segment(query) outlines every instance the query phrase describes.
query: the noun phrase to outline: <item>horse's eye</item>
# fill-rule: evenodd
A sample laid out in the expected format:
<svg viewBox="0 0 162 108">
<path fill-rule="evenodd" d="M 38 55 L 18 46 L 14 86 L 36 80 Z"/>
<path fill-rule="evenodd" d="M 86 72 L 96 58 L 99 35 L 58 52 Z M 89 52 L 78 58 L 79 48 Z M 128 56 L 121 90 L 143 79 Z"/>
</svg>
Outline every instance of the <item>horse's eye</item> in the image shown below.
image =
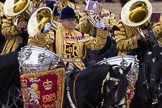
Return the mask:
<svg viewBox="0 0 162 108">
<path fill-rule="evenodd" d="M 146 54 L 151 55 L 153 53 L 150 51 Z"/>
</svg>

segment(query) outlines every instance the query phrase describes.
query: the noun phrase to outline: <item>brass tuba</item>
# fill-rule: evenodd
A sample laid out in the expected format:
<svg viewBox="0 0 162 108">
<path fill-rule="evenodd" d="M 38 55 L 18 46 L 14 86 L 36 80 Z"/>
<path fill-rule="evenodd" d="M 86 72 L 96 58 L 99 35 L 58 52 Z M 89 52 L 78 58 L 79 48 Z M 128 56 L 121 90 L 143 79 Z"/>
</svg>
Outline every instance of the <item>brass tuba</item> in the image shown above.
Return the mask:
<svg viewBox="0 0 162 108">
<path fill-rule="evenodd" d="M 147 25 L 150 23 L 148 22 L 152 14 L 152 4 L 147 0 L 130 0 L 130 1 L 126 3 L 123 7 L 121 11 L 121 19 L 123 23 L 131 27 L 132 32 L 136 35 L 140 35 L 145 42 L 148 38 L 148 37 L 143 34 L 141 27 L 143 25 Z M 138 28 L 135 28 L 136 27 Z"/>
<path fill-rule="evenodd" d="M 15 16 L 14 20 L 14 24 L 17 25 L 17 21 L 21 19 L 21 18 L 26 20 L 27 22 L 30 17 L 30 11 L 28 9 L 30 2 L 30 0 L 6 0 L 4 4 L 3 10 L 4 8 L 4 13 L 8 16 Z M 21 16 L 18 15 L 22 14 L 21 15 Z"/>
<path fill-rule="evenodd" d="M 139 26 L 143 24 L 148 21 L 151 16 L 152 12 L 152 4 L 147 0 L 130 0 L 130 1 L 126 3 L 123 7 L 121 11 L 121 18 L 122 22 L 129 26 Z"/>
<path fill-rule="evenodd" d="M 38 9 L 33 13 L 28 22 L 27 29 L 29 36 L 33 37 L 39 32 L 43 29 L 46 23 L 51 23 L 52 25 L 52 29 L 56 30 L 57 29 L 57 25 L 53 20 L 52 22 L 53 14 L 52 10 L 48 7 L 42 7 Z"/>
</svg>

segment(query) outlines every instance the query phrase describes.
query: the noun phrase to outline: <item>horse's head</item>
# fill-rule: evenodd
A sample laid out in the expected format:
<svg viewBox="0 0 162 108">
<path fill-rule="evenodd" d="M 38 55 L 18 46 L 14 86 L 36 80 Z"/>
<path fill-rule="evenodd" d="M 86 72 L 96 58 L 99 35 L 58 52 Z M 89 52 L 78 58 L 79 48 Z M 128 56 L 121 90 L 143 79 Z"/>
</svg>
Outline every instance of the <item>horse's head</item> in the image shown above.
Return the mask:
<svg viewBox="0 0 162 108">
<path fill-rule="evenodd" d="M 146 58 L 146 62 L 145 62 L 147 66 L 146 74 L 148 75 L 148 84 L 150 85 L 148 85 L 150 89 L 153 100 L 152 104 L 155 105 L 153 104 L 158 104 L 158 100 L 160 96 L 161 98 L 162 94 L 162 47 L 160 46 L 154 46 L 151 51 L 148 51 Z"/>
<path fill-rule="evenodd" d="M 108 106 L 122 106 L 122 104 L 126 104 L 127 103 L 126 101 L 122 102 L 120 102 L 125 96 L 128 90 L 128 85 L 134 81 L 130 81 L 131 74 L 133 76 L 135 76 L 130 73 L 134 73 L 135 70 L 137 74 L 138 73 L 135 68 L 136 68 L 136 58 L 131 56 L 131 57 L 126 58 L 126 60 L 124 59 L 125 57 L 120 58 L 122 57 L 113 58 L 109 61 L 105 60 L 89 66 L 85 69 L 79 72 L 77 75 L 75 74 L 70 75 L 69 86 L 70 84 L 70 92 L 71 98 L 76 107 L 81 108 L 90 108 L 90 107 L 94 108 L 99 107 L 108 108 Z M 111 63 L 114 62 L 114 64 L 108 64 Z M 121 61 L 125 61 L 124 63 Z"/>
<path fill-rule="evenodd" d="M 103 101 L 102 104 L 103 108 L 107 108 L 111 107 L 120 106 L 120 102 L 124 97 L 127 91 L 128 83 L 128 81 L 127 76 L 126 78 L 128 72 L 131 68 L 131 63 L 127 68 L 123 69 L 121 66 L 117 65 L 112 65 L 112 68 L 108 73 L 104 81 L 102 93 L 103 97 Z M 123 104 L 122 102 L 121 104 Z"/>
</svg>

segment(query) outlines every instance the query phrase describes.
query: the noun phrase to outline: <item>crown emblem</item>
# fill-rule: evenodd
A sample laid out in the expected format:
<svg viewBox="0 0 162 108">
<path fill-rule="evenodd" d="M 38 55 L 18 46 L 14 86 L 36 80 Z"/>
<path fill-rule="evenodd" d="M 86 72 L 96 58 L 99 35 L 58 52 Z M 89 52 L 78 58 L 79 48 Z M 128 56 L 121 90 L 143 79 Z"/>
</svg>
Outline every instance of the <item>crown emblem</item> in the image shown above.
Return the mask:
<svg viewBox="0 0 162 108">
<path fill-rule="evenodd" d="M 29 80 L 29 82 L 39 82 L 41 80 L 37 77 L 30 77 Z"/>
<path fill-rule="evenodd" d="M 46 82 L 43 83 L 43 85 L 45 89 L 45 90 L 49 90 L 52 89 L 53 82 L 48 80 L 47 78 Z"/>
<path fill-rule="evenodd" d="M 66 35 L 65 38 L 66 42 L 69 43 L 74 43 L 75 37 L 76 36 Z"/>
<path fill-rule="evenodd" d="M 25 79 L 21 79 L 21 86 L 23 87 L 27 87 L 27 80 Z"/>
</svg>

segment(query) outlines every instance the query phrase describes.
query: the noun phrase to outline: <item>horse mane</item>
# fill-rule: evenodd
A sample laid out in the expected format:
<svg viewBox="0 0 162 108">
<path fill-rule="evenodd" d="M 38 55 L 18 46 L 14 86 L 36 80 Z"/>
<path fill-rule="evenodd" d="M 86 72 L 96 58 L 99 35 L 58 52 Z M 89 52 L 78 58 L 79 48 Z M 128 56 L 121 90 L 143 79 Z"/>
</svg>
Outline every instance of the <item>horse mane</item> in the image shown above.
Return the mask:
<svg viewBox="0 0 162 108">
<path fill-rule="evenodd" d="M 80 74 L 78 78 L 80 80 L 86 81 L 84 80 L 93 81 L 94 81 L 94 76 L 92 75 L 98 76 L 96 80 L 102 79 L 107 73 L 109 71 L 110 67 L 110 65 L 104 64 L 94 64 L 89 66 L 85 69 L 80 71 Z M 102 71 L 103 75 L 101 73 Z"/>
</svg>

